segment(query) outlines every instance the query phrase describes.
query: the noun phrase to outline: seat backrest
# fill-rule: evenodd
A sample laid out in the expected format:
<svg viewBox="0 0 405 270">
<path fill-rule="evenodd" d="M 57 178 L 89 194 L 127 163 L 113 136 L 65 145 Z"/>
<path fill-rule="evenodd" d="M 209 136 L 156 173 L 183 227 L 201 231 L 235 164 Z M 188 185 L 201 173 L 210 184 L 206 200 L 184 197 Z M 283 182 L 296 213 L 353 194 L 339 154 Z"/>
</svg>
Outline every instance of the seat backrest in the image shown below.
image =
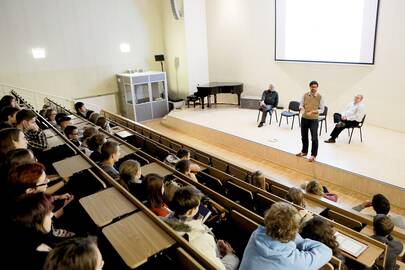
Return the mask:
<svg viewBox="0 0 405 270">
<path fill-rule="evenodd" d="M 161 136 L 160 140 L 162 144 L 170 148 L 171 146 L 171 141 L 168 139 L 162 136 Z"/>
<path fill-rule="evenodd" d="M 157 146 L 156 149 L 156 155 L 157 157 L 160 161 L 164 161 L 166 157 L 170 154 L 167 150 L 159 146 Z"/>
<path fill-rule="evenodd" d="M 226 188 L 228 197 L 233 200 L 238 202 L 243 206 L 247 208 L 252 210 L 253 208 L 253 193 L 248 190 L 242 187 L 241 187 L 230 181 L 227 181 L 224 186 Z"/>
<path fill-rule="evenodd" d="M 359 231 L 363 228 L 362 223 L 356 220 L 346 216 L 342 214 L 332 210 L 328 210 L 328 218 L 338 223 L 354 230 Z"/>
<path fill-rule="evenodd" d="M 249 240 L 251 235 L 258 227 L 258 223 L 257 223 L 238 212 L 239 211 L 232 210 L 230 214 L 231 223 L 230 230 L 233 230 L 229 235 L 234 236 L 229 239 L 232 246 L 235 250 L 238 256 L 242 256 L 245 248 Z"/>
<path fill-rule="evenodd" d="M 270 187 L 271 193 L 279 197 L 284 199 L 286 196 L 288 192 L 287 190 L 282 188 L 275 185 L 271 185 Z"/>
<path fill-rule="evenodd" d="M 186 252 L 183 248 L 179 247 L 178 247 L 175 252 L 175 256 L 176 266 L 181 270 L 185 270 L 192 269 L 201 270 L 205 269 L 202 265 L 197 262 L 193 257 Z"/>
<path fill-rule="evenodd" d="M 366 116 L 367 115 L 364 115 L 361 122 L 360 122 L 358 127 L 362 127 L 364 123 Z"/>
<path fill-rule="evenodd" d="M 215 168 L 223 172 L 227 172 L 228 170 L 228 164 L 225 162 L 217 159 L 213 157 L 211 158 L 212 166 Z"/>
<path fill-rule="evenodd" d="M 327 263 L 327 264 L 320 268 L 320 270 L 334 270 L 334 268 L 332 264 L 331 263 Z"/>
<path fill-rule="evenodd" d="M 223 187 L 222 182 L 218 179 L 214 177 L 203 172 L 200 172 L 196 174 L 196 176 L 199 182 L 200 182 L 209 188 L 216 191 L 220 193 L 223 193 Z"/>
<path fill-rule="evenodd" d="M 159 143 L 160 141 L 160 135 L 156 133 L 151 133 L 151 139 L 156 142 Z"/>
<path fill-rule="evenodd" d="M 195 159 L 207 165 L 210 165 L 210 159 L 209 157 L 204 155 L 197 152 L 195 152 Z"/>
<path fill-rule="evenodd" d="M 246 181 L 248 174 L 247 172 L 235 166 L 229 165 L 229 174 L 241 180 Z"/>
<path fill-rule="evenodd" d="M 150 138 L 151 134 L 151 132 L 147 129 L 144 128 L 142 131 L 142 133 L 145 137 Z"/>
<path fill-rule="evenodd" d="M 171 144 L 171 148 L 175 151 L 177 152 L 178 150 L 182 149 L 182 146 L 179 144 L 172 141 Z"/>
<path fill-rule="evenodd" d="M 325 116 L 326 117 L 328 113 L 328 106 L 324 106 L 324 111 L 318 115 L 322 116 Z"/>
<path fill-rule="evenodd" d="M 270 208 L 275 202 L 275 201 L 258 193 L 257 193 L 255 197 L 256 211 L 257 214 L 261 216 L 263 216 L 266 210 Z"/>
<path fill-rule="evenodd" d="M 296 101 L 290 101 L 289 104 L 289 111 L 300 111 L 299 106 L 300 108 L 300 103 Z"/>
</svg>

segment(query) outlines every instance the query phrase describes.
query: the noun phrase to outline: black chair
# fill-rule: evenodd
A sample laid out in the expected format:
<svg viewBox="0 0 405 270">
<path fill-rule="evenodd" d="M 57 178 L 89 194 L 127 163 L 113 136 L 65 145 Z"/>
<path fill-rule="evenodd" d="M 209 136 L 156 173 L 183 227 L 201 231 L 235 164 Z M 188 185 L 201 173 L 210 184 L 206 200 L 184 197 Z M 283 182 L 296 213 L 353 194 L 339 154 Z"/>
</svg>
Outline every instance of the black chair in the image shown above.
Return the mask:
<svg viewBox="0 0 405 270">
<path fill-rule="evenodd" d="M 291 129 L 293 129 L 294 124 L 294 120 L 296 116 L 298 117 L 299 125 L 300 126 L 301 126 L 300 119 L 300 103 L 296 101 L 291 101 L 289 102 L 288 111 L 283 111 L 281 114 L 280 120 L 279 122 L 279 126 L 281 126 L 282 118 L 283 116 L 286 117 L 287 125 L 288 123 L 288 118 L 293 117 Z"/>
<path fill-rule="evenodd" d="M 197 104 L 202 104 L 199 102 L 200 98 L 196 95 L 195 94 L 187 96 L 187 105 L 188 109 L 190 106 L 190 102 L 193 102 L 194 109 L 196 105 Z"/>
<path fill-rule="evenodd" d="M 254 210 L 254 201 L 252 192 L 242 187 L 241 187 L 230 181 L 227 181 L 224 185 L 224 186 L 226 190 L 227 197 L 237 203 L 249 209 L 250 210 Z"/>
<path fill-rule="evenodd" d="M 262 108 L 260 108 L 258 109 L 257 122 L 259 121 L 261 111 L 263 113 L 269 113 L 270 119 L 269 124 L 271 124 L 272 118 L 273 111 L 274 112 L 276 119 L 276 124 L 278 121 L 277 107 L 273 107 L 272 110 L 266 110 L 266 112 L 263 111 Z"/>
<path fill-rule="evenodd" d="M 319 135 L 321 135 L 322 131 L 323 122 L 325 122 L 325 131 L 327 134 L 327 121 L 328 107 L 326 106 L 324 106 L 324 110 L 321 114 L 320 112 L 318 120 L 320 123 L 320 128 Z"/>
<path fill-rule="evenodd" d="M 362 127 L 364 124 L 364 120 L 365 122 L 366 115 L 364 115 L 361 122 L 358 124 L 359 125 L 354 127 L 348 128 L 348 134 L 350 138 L 349 141 L 349 145 L 351 142 L 351 141 L 353 134 L 355 128 L 358 128 L 360 131 L 360 138 L 362 143 Z M 351 128 L 351 133 L 350 131 Z"/>
</svg>

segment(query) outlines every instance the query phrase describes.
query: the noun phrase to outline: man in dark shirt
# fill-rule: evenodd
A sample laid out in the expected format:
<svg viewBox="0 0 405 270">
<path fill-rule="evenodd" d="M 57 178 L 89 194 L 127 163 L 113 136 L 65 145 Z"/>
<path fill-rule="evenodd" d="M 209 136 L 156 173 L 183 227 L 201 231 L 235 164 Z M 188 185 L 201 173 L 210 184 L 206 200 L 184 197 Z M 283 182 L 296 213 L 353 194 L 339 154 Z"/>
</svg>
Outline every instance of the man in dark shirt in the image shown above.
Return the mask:
<svg viewBox="0 0 405 270">
<path fill-rule="evenodd" d="M 270 84 L 268 89 L 263 92 L 260 104 L 260 108 L 258 109 L 262 111 L 262 118 L 260 123 L 258 127 L 262 127 L 266 120 L 267 113 L 272 113 L 272 109 L 278 105 L 278 94 L 274 89 L 274 85 Z"/>
</svg>

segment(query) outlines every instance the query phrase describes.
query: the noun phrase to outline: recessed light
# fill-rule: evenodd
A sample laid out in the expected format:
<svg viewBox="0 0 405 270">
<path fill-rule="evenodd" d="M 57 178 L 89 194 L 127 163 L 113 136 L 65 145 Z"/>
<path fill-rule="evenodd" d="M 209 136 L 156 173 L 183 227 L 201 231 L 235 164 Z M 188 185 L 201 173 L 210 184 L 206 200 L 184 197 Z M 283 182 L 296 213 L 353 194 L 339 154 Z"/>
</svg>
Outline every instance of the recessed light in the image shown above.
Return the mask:
<svg viewBox="0 0 405 270">
<path fill-rule="evenodd" d="M 127 43 L 121 43 L 120 45 L 120 49 L 122 53 L 126 53 L 130 52 L 130 45 Z"/>
<path fill-rule="evenodd" d="M 46 52 L 44 48 L 33 48 L 32 50 L 32 54 L 34 59 L 41 59 L 46 57 Z"/>
</svg>

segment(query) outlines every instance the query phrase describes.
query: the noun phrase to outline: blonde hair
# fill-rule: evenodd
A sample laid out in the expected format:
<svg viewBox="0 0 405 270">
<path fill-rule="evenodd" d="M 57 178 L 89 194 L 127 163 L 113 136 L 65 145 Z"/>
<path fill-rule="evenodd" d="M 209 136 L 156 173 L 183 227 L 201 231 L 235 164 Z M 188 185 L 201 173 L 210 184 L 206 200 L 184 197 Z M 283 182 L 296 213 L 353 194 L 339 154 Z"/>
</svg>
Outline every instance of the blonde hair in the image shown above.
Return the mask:
<svg viewBox="0 0 405 270">
<path fill-rule="evenodd" d="M 306 192 L 317 195 L 322 196 L 323 196 L 323 188 L 321 184 L 317 181 L 315 180 L 311 180 L 306 186 Z"/>
<path fill-rule="evenodd" d="M 283 202 L 275 202 L 271 207 L 266 213 L 264 219 L 265 226 L 267 235 L 269 235 L 273 239 L 285 243 L 292 241 L 295 239 L 298 232 L 300 221 L 299 215 L 297 210 L 291 205 L 287 203 Z"/>
<path fill-rule="evenodd" d="M 253 185 L 259 188 L 264 189 L 265 189 L 265 178 L 264 174 L 260 171 L 257 171 L 253 173 L 252 178 L 252 185 Z"/>
<path fill-rule="evenodd" d="M 293 187 L 291 187 L 288 192 L 286 196 L 286 199 L 291 202 L 302 207 L 305 207 L 304 196 L 304 195 L 301 189 Z"/>
</svg>

